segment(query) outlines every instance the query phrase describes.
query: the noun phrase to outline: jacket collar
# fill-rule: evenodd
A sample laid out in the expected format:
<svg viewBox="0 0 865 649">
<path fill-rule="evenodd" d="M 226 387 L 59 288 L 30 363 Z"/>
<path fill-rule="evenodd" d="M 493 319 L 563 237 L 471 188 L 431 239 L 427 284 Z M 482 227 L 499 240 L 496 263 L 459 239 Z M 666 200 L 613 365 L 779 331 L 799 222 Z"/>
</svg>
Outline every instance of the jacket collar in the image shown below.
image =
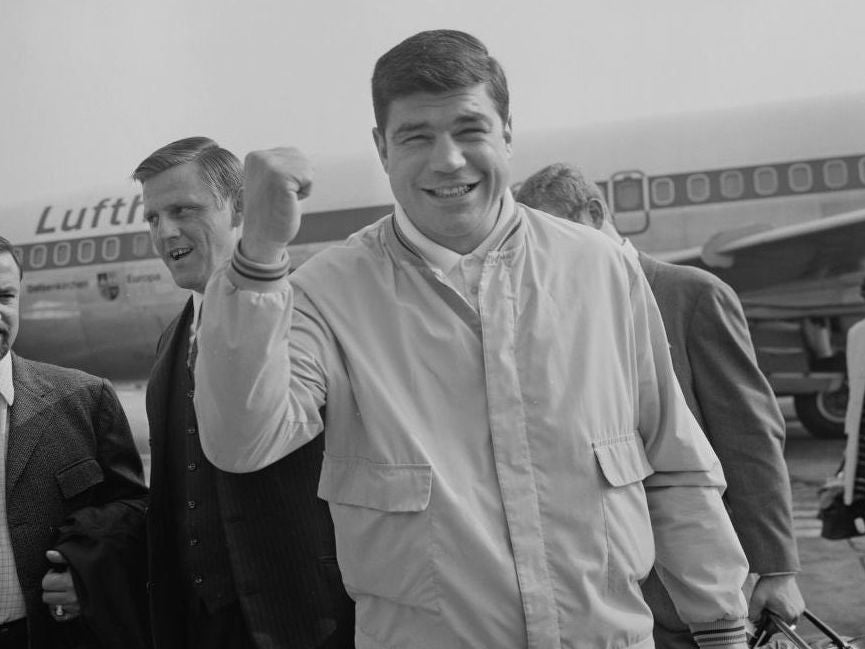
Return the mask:
<svg viewBox="0 0 865 649">
<path fill-rule="evenodd" d="M 658 261 L 652 257 L 641 252 L 638 252 L 638 257 L 641 267 L 649 285 L 653 286 L 657 273 L 659 265 Z"/>
<path fill-rule="evenodd" d="M 7 455 L 7 486 L 11 487 L 20 477 L 34 449 L 48 426 L 48 421 L 53 404 L 50 395 L 52 385 L 43 377 L 34 364 L 10 352 L 12 359 L 12 374 L 15 387 L 15 403 L 9 410 L 9 435 Z"/>
<path fill-rule="evenodd" d="M 166 409 L 166 402 L 171 385 L 171 375 L 175 358 L 182 346 L 189 339 L 189 326 L 192 321 L 193 313 L 193 300 L 191 296 L 182 310 L 168 326 L 163 333 L 150 376 L 148 384 L 148 396 L 156 400 L 153 408 L 148 407 L 148 417 L 155 417 L 164 416 Z"/>
<path fill-rule="evenodd" d="M 413 226 L 398 204 L 385 227 L 385 237 L 394 250 L 415 265 L 430 266 L 446 272 L 463 256 L 445 249 L 428 239 Z M 468 254 L 485 257 L 489 254 L 504 251 L 519 244 L 522 239 L 516 234 L 524 229 L 524 210 L 518 207 L 508 189 L 503 196 L 498 220 L 491 233 L 474 251 Z"/>
</svg>

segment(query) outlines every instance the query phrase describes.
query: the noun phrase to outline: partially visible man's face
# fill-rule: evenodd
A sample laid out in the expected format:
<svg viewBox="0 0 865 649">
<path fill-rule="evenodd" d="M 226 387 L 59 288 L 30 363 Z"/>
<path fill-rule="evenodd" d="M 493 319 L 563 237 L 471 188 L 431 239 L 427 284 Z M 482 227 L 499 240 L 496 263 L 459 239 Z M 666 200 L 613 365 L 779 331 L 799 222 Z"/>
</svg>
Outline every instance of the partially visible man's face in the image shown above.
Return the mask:
<svg viewBox="0 0 865 649">
<path fill-rule="evenodd" d="M 484 83 L 467 88 L 438 94 L 418 93 L 395 100 L 389 105 L 385 133 L 374 130 L 374 137 L 383 166 L 388 175 L 394 196 L 418 230 L 436 243 L 462 253 L 472 251 L 494 227 L 502 196 L 508 187 L 510 174 L 511 136 L 510 124 L 503 123 Z"/>
<path fill-rule="evenodd" d="M 171 168 L 143 182 L 143 201 L 145 217 L 149 224 L 152 241 L 156 251 L 170 271 L 176 284 L 180 287 L 202 292 L 216 267 L 232 254 L 240 217 L 228 199 L 220 206 L 216 198 L 200 177 L 197 164 L 192 162 Z"/>
<path fill-rule="evenodd" d="M 4 251 L 0 256 L 0 358 L 4 357 L 12 347 L 17 336 L 19 325 L 19 301 L 21 284 L 19 268 L 10 253 Z"/>
</svg>

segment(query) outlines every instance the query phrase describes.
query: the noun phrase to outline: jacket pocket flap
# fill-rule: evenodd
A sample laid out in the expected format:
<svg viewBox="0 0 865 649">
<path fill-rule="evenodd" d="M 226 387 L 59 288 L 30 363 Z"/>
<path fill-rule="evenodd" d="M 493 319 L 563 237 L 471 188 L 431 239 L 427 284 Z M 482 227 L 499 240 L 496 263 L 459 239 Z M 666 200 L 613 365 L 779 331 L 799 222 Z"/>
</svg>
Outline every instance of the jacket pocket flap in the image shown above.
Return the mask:
<svg viewBox="0 0 865 649">
<path fill-rule="evenodd" d="M 69 499 L 100 483 L 105 479 L 101 466 L 94 458 L 84 458 L 58 471 L 55 476 L 64 499 Z"/>
<path fill-rule="evenodd" d="M 432 476 L 431 466 L 423 464 L 384 464 L 371 462 L 362 458 L 343 458 L 331 456 L 325 453 L 317 495 L 326 501 L 339 504 L 351 505 L 389 512 L 414 512 L 426 510 L 430 500 Z"/>
<path fill-rule="evenodd" d="M 649 462 L 640 439 L 636 435 L 632 435 L 593 443 L 594 452 L 603 473 L 610 485 L 617 487 L 643 480 L 654 472 Z"/>
</svg>

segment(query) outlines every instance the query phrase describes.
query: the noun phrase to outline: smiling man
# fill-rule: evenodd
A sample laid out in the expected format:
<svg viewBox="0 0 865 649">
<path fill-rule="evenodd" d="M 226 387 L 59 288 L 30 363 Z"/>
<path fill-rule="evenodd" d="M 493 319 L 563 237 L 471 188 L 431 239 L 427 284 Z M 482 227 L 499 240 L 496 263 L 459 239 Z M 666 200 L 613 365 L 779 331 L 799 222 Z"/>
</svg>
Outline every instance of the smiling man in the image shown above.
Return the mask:
<svg viewBox="0 0 865 649">
<path fill-rule="evenodd" d="M 394 102 L 386 118 L 391 125 L 391 129 L 375 128 L 373 134 L 384 169 L 388 173 L 400 216 L 411 222 L 424 237 L 459 254 L 470 253 L 486 238 L 498 220 L 501 201 L 509 179 L 508 162 L 511 152 L 511 136 L 509 118 L 498 114 L 496 105 L 485 84 L 480 83 L 466 88 L 436 94 L 421 92 Z"/>
<path fill-rule="evenodd" d="M 178 285 L 193 292 L 185 308 L 162 334 L 147 390 L 147 408 L 151 437 L 151 504 L 148 515 L 151 612 L 156 648 L 263 649 L 274 647 L 345 649 L 353 646 L 353 604 L 343 590 L 336 565 L 332 525 L 326 505 L 314 496 L 321 463 L 320 441 L 262 471 L 241 476 L 227 474 L 213 467 L 202 454 L 192 399 L 196 328 L 204 288 L 216 268 L 230 258 L 242 219 L 241 184 L 243 171 L 237 157 L 208 138 L 196 137 L 173 142 L 154 152 L 139 165 L 132 176 L 143 184 L 143 204 L 154 247 Z"/>
<path fill-rule="evenodd" d="M 638 587 L 656 561 L 683 617 L 706 646 L 744 647 L 742 584 L 747 565 L 719 496 L 724 483 L 716 458 L 687 408 L 673 373 L 660 316 L 638 267 L 600 234 L 514 203 L 508 188 L 512 133 L 504 72 L 480 41 L 460 31 L 419 32 L 380 57 L 373 74 L 374 140 L 396 199 L 395 212 L 303 264 L 288 281 L 286 246 L 301 225 L 298 199 L 310 191 L 310 168 L 298 150 L 275 149 L 246 156 L 245 230 L 228 267 L 217 270 L 207 287 L 196 377 L 203 449 L 214 464 L 228 471 L 251 472 L 297 452 L 324 430 L 326 450 L 317 494 L 328 502 L 334 519 L 339 563 L 347 590 L 357 602 L 356 644 L 362 648 L 651 648 L 652 618 Z"/>
</svg>

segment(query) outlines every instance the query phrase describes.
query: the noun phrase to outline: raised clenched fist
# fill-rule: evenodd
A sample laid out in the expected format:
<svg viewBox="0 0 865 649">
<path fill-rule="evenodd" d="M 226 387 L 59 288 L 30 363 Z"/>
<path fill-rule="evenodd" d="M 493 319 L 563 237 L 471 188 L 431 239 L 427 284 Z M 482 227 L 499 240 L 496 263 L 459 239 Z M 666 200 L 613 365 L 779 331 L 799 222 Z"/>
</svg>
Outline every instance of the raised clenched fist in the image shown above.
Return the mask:
<svg viewBox="0 0 865 649">
<path fill-rule="evenodd" d="M 301 208 L 298 202 L 309 195 L 312 183 L 312 168 L 310 162 L 302 152 L 294 148 L 276 148 L 267 150 L 250 152 L 245 159 L 243 197 L 243 253 L 252 260 L 263 263 L 273 263 L 279 260 L 287 244 L 296 236 L 301 224 Z"/>
</svg>

